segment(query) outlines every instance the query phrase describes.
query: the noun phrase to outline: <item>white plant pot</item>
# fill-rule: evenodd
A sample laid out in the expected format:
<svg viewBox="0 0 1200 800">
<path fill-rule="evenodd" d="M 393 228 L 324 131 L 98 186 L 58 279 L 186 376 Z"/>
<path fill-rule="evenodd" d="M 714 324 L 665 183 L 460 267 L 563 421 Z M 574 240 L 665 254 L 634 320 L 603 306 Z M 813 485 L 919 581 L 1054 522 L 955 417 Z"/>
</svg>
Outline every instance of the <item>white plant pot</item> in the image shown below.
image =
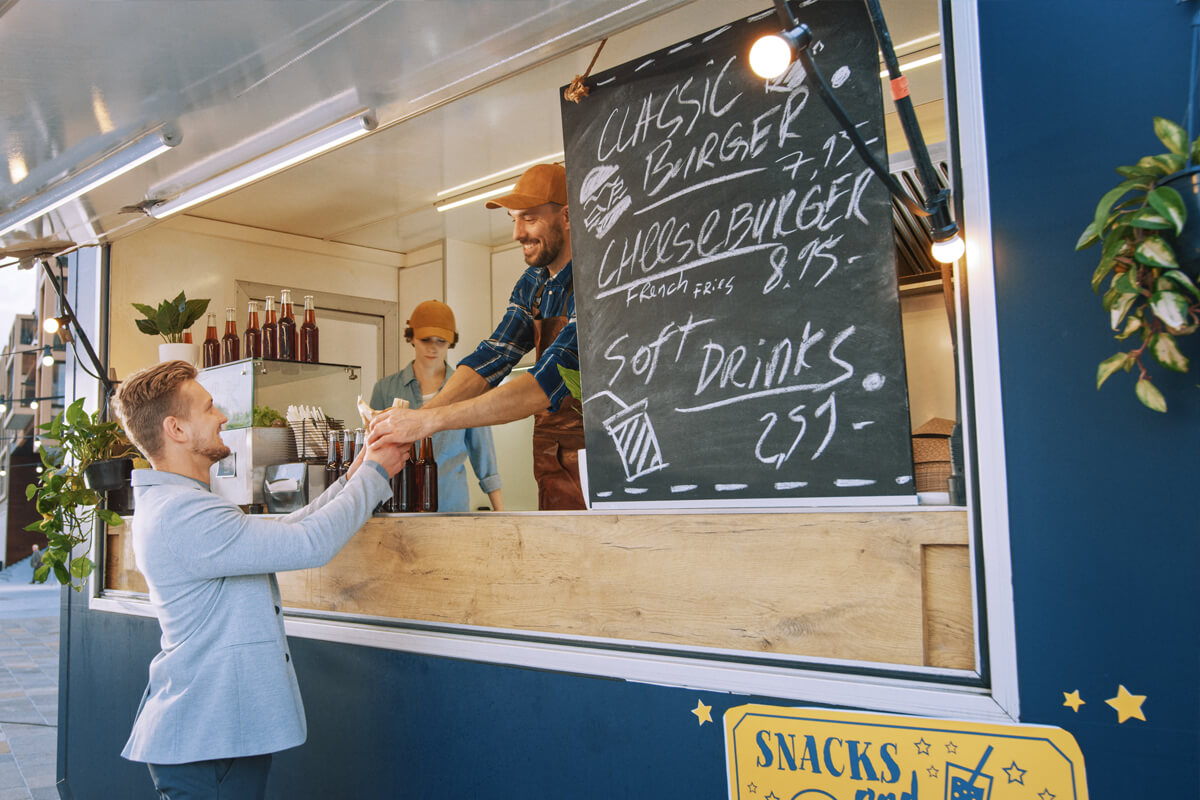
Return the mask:
<svg viewBox="0 0 1200 800">
<path fill-rule="evenodd" d="M 199 368 L 201 356 L 201 345 L 193 343 L 163 343 L 158 346 L 160 362 L 174 360 L 183 360 Z"/>
</svg>

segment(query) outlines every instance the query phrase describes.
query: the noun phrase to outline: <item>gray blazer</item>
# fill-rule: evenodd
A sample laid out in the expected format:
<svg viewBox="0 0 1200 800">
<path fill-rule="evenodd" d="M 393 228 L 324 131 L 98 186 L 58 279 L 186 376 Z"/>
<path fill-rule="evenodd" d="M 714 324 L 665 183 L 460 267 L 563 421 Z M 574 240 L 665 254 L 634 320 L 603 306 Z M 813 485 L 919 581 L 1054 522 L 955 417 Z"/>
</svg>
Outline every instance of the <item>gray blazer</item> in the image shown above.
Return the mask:
<svg viewBox="0 0 1200 800">
<path fill-rule="evenodd" d="M 134 489 L 133 546 L 137 565 L 148 583 L 150 599 L 162 628 L 161 651 L 150 663 L 149 681 L 122 756 L 133 761 L 170 764 L 271 753 L 303 744 L 306 738 L 306 721 L 284 630 L 279 589 L 273 572 L 321 566 L 331 560 L 391 492 L 384 469 L 366 461 L 351 480 L 341 479 L 307 507 L 280 519 L 245 515 L 236 505 L 210 492 L 208 485 L 178 474 L 136 469 L 132 479 Z"/>
</svg>

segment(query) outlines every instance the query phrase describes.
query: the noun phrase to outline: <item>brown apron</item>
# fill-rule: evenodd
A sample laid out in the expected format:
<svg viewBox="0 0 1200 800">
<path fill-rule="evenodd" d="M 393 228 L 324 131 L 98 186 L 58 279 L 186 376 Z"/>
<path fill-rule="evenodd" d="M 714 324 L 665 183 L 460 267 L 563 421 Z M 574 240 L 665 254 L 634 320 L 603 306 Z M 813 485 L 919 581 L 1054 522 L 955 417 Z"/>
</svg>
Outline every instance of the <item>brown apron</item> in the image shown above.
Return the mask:
<svg viewBox="0 0 1200 800">
<path fill-rule="evenodd" d="M 557 412 L 543 411 L 534 415 L 533 449 L 533 472 L 539 488 L 539 510 L 582 510 L 586 508 L 582 492 L 579 470 L 578 451 L 584 447 L 584 435 L 582 407 L 578 399 L 568 394 Z M 568 322 L 567 315 L 540 319 L 541 288 L 535 300 L 533 324 L 535 328 L 536 354 L 539 360 L 544 350 L 550 346 Z"/>
</svg>

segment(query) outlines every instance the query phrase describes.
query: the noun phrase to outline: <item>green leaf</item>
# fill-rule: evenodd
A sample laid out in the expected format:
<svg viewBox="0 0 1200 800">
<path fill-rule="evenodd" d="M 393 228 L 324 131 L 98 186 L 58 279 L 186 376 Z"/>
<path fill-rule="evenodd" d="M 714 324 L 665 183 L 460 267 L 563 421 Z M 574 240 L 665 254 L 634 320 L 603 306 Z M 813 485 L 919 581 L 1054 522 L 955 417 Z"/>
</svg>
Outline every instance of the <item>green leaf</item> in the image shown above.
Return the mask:
<svg viewBox="0 0 1200 800">
<path fill-rule="evenodd" d="M 1137 270 L 1131 269 L 1123 271 L 1115 277 L 1111 287 L 1122 294 L 1140 294 L 1141 288 L 1136 281 L 1137 277 Z"/>
<path fill-rule="evenodd" d="M 1133 304 L 1141 295 L 1137 294 L 1119 294 L 1110 311 L 1110 326 L 1115 331 L 1118 327 L 1121 321 L 1128 312 Z"/>
<path fill-rule="evenodd" d="M 132 303 L 132 306 L 147 319 L 151 320 L 155 318 L 157 312 L 155 308 L 146 304 Z"/>
<path fill-rule="evenodd" d="M 160 332 L 155 321 L 153 320 L 137 319 L 139 320 L 135 320 L 135 324 L 139 331 L 148 335 L 159 335 Z"/>
<path fill-rule="evenodd" d="M 1167 230 L 1173 227 L 1170 221 L 1151 206 L 1147 206 L 1133 214 L 1128 220 L 1129 224 L 1142 229 L 1159 230 Z"/>
<path fill-rule="evenodd" d="M 1136 333 L 1144 327 L 1144 323 L 1139 316 L 1135 314 L 1127 317 L 1125 321 L 1125 329 L 1115 337 L 1119 340 L 1124 340 Z"/>
<path fill-rule="evenodd" d="M 1156 291 L 1149 297 L 1149 304 L 1155 316 L 1170 328 L 1182 327 L 1188 323 L 1189 304 L 1185 296 L 1177 292 L 1169 291 Z"/>
<path fill-rule="evenodd" d="M 582 395 L 581 384 L 580 371 L 566 368 L 559 364 L 558 370 L 570 394 L 577 399 L 581 399 Z"/>
<path fill-rule="evenodd" d="M 121 516 L 115 512 L 108 509 L 97 509 L 97 515 L 108 525 L 112 527 L 120 526 L 125 523 Z"/>
<path fill-rule="evenodd" d="M 1095 244 L 1099 241 L 1101 229 L 1093 219 L 1084 230 L 1077 241 L 1075 248 L 1077 252 L 1088 248 Z"/>
<path fill-rule="evenodd" d="M 60 584 L 66 585 L 71 583 L 71 579 L 69 574 L 65 568 L 60 564 L 52 564 L 52 569 L 56 578 Z"/>
<path fill-rule="evenodd" d="M 1189 360 L 1179 349 L 1175 337 L 1167 332 L 1161 332 L 1151 337 L 1150 349 L 1156 360 L 1166 368 L 1179 372 L 1188 372 Z"/>
<path fill-rule="evenodd" d="M 204 315 L 210 303 L 210 299 L 193 299 L 186 302 L 185 310 L 181 316 L 180 332 L 189 328 Z"/>
<path fill-rule="evenodd" d="M 82 403 L 77 401 L 71 404 L 65 411 L 68 423 L 73 426 L 78 426 L 87 424 L 88 420 L 88 414 L 82 409 Z"/>
<path fill-rule="evenodd" d="M 1095 210 L 1093 221 L 1090 227 L 1094 228 L 1097 232 L 1103 231 L 1107 224 L 1109 214 L 1114 204 L 1123 196 L 1136 188 L 1146 189 L 1146 184 L 1142 181 L 1131 179 L 1123 182 L 1109 191 L 1102 197 Z"/>
<path fill-rule="evenodd" d="M 1186 210 L 1183 199 L 1178 191 L 1170 187 L 1161 186 L 1152 190 L 1148 196 L 1149 203 L 1158 213 L 1162 217 L 1172 225 L 1176 236 L 1181 235 L 1186 219 Z"/>
<path fill-rule="evenodd" d="M 1111 272 L 1114 267 L 1116 262 L 1112 259 L 1102 259 L 1096 268 L 1091 279 L 1091 285 L 1094 292 L 1098 293 L 1105 277 Z"/>
<path fill-rule="evenodd" d="M 1153 385 L 1149 379 L 1144 378 L 1137 381 L 1135 388 L 1135 392 L 1139 400 L 1147 407 L 1153 410 L 1165 413 L 1167 409 L 1165 399 L 1159 390 Z"/>
<path fill-rule="evenodd" d="M 1122 176 L 1128 178 L 1155 178 L 1161 175 L 1160 171 L 1156 168 L 1151 169 L 1140 165 L 1130 165 L 1126 166 L 1121 166 L 1116 168 L 1116 172 Z"/>
<path fill-rule="evenodd" d="M 1186 159 L 1181 155 L 1170 153 L 1153 156 L 1148 156 L 1140 159 L 1137 166 L 1152 171 L 1157 175 L 1161 177 L 1180 171 L 1186 163 Z"/>
<path fill-rule="evenodd" d="M 1189 291 L 1195 297 L 1200 301 L 1200 290 L 1188 275 L 1180 270 L 1169 270 L 1163 275 Z"/>
<path fill-rule="evenodd" d="M 1102 361 L 1098 367 L 1097 374 L 1096 386 L 1098 390 L 1111 375 L 1120 370 L 1125 368 L 1126 361 L 1132 359 L 1127 353 L 1118 353 Z"/>
<path fill-rule="evenodd" d="M 36 583 L 44 583 L 48 577 L 50 569 L 49 565 L 44 564 L 33 571 L 33 581 Z"/>
<path fill-rule="evenodd" d="M 1187 133 L 1181 126 L 1174 122 L 1161 117 L 1156 116 L 1153 120 L 1155 134 L 1171 153 L 1186 157 L 1188 153 L 1188 140 Z"/>
<path fill-rule="evenodd" d="M 1162 267 L 1172 269 L 1177 268 L 1178 264 L 1173 250 L 1162 236 L 1155 234 L 1146 237 L 1135 249 L 1134 254 L 1135 259 L 1141 263 L 1156 267 Z"/>
<path fill-rule="evenodd" d="M 72 576 L 78 579 L 85 579 L 92 573 L 94 566 L 93 562 L 85 556 L 81 556 L 71 561 L 70 570 Z"/>
<path fill-rule="evenodd" d="M 29 484 L 26 488 L 26 500 L 30 501 L 39 488 L 39 484 Z"/>
</svg>

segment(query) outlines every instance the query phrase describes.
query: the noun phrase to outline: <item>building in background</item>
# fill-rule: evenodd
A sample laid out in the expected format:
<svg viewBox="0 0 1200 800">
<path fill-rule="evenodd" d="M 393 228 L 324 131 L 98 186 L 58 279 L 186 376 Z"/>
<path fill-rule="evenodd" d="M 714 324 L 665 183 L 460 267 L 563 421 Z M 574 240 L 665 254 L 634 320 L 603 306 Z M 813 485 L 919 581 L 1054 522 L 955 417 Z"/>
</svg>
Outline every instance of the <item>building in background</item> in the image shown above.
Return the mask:
<svg viewBox="0 0 1200 800">
<path fill-rule="evenodd" d="M 5 348 L 0 354 L 0 396 L 2 431 L 0 435 L 0 537 L 4 538 L 0 551 L 6 566 L 29 556 L 33 545 L 46 546 L 44 534 L 24 530 L 26 526 L 38 518 L 35 503 L 26 499 L 26 487 L 36 480 L 41 461 L 37 451 L 38 426 L 51 419 L 63 409 L 63 386 L 66 346 L 58 335 L 44 331 L 40 321 L 57 315 L 57 298 L 50 282 L 41 273 L 37 283 L 33 313 L 16 315 Z M 42 358 L 48 353 L 54 362 L 46 365 Z"/>
</svg>

